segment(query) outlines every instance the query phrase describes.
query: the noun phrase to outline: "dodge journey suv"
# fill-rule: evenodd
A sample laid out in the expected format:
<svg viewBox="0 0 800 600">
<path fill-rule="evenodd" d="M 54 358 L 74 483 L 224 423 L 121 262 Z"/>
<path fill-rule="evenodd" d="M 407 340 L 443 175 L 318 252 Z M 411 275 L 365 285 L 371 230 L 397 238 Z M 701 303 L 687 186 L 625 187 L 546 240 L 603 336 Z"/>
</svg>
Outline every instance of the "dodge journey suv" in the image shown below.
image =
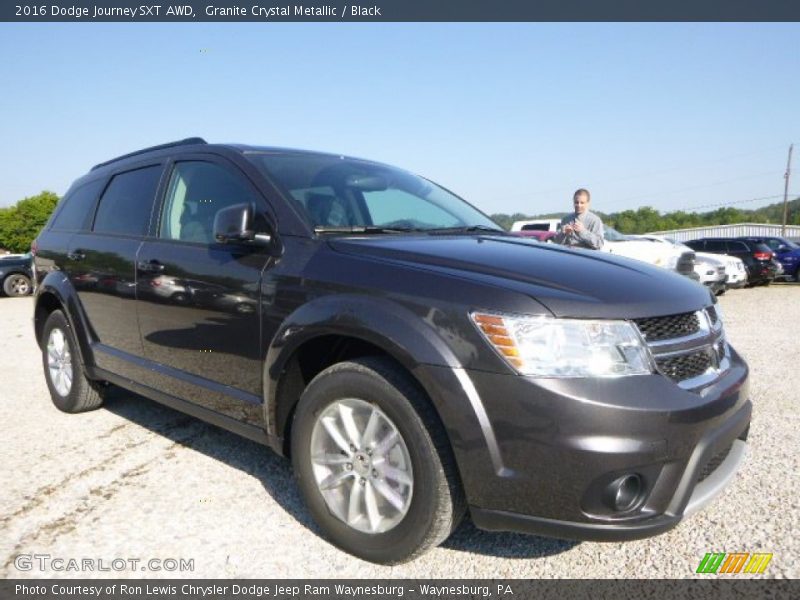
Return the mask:
<svg viewBox="0 0 800 600">
<path fill-rule="evenodd" d="M 484 214 L 430 180 L 382 164 L 337 155 L 262 147 L 212 144 L 193 138 L 136 152 L 99 164 L 73 184 L 34 244 L 36 292 L 34 323 L 50 395 L 59 410 L 75 413 L 100 407 L 107 386 L 117 385 L 260 442 L 290 458 L 302 496 L 324 535 L 340 548 L 371 561 L 390 564 L 411 559 L 446 539 L 467 511 L 478 528 L 598 541 L 637 539 L 666 531 L 710 501 L 732 480 L 744 456 L 751 413 L 747 366 L 727 341 L 715 297 L 690 279 L 644 263 L 599 252 L 569 249 L 509 235 Z"/>
</svg>

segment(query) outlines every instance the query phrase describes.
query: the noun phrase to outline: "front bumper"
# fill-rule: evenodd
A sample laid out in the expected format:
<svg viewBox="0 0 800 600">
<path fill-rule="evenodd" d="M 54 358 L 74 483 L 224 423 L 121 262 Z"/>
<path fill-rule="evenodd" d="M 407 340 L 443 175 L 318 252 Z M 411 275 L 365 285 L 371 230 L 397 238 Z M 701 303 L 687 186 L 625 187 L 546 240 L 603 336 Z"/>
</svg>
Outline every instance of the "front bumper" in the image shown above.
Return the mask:
<svg viewBox="0 0 800 600">
<path fill-rule="evenodd" d="M 673 528 L 683 517 L 702 508 L 729 484 L 744 457 L 752 407 L 748 397 L 748 372 L 745 363 L 732 350 L 731 367 L 714 382 L 696 390 L 684 390 L 661 374 L 613 379 L 543 379 L 461 370 L 444 396 L 434 398 L 450 436 L 474 522 L 480 529 L 517 531 L 563 538 L 609 541 L 647 537 Z M 615 510 L 607 501 L 609 484 L 629 474 L 636 474 L 642 483 L 641 498 L 628 510 Z M 447 378 L 446 372 L 458 370 L 426 366 L 427 376 Z M 711 462 L 715 467 L 710 474 L 704 471 Z"/>
</svg>

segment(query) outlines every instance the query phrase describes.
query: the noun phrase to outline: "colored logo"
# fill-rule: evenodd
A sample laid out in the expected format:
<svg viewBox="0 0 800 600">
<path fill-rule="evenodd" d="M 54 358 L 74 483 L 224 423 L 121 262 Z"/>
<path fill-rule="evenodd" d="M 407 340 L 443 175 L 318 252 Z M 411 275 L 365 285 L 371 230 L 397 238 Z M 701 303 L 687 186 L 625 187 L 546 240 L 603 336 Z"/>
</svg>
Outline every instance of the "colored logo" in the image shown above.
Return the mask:
<svg viewBox="0 0 800 600">
<path fill-rule="evenodd" d="M 764 573 L 773 556 L 773 553 L 706 553 L 704 557 L 701 561 L 696 571 L 697 573 L 712 574 Z"/>
</svg>

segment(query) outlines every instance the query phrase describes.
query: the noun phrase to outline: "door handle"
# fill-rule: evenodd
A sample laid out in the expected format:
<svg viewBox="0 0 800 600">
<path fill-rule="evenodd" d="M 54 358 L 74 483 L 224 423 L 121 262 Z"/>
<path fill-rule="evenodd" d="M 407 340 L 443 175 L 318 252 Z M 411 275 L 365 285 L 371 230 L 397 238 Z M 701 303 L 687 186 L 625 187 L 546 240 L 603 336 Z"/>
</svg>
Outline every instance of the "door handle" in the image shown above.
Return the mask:
<svg viewBox="0 0 800 600">
<path fill-rule="evenodd" d="M 145 272 L 156 273 L 164 271 L 164 265 L 154 259 L 149 261 L 139 261 L 137 264 L 137 268 L 141 271 Z"/>
<path fill-rule="evenodd" d="M 67 254 L 67 257 L 69 260 L 78 261 L 85 259 L 86 255 L 82 250 L 78 249 Z"/>
</svg>

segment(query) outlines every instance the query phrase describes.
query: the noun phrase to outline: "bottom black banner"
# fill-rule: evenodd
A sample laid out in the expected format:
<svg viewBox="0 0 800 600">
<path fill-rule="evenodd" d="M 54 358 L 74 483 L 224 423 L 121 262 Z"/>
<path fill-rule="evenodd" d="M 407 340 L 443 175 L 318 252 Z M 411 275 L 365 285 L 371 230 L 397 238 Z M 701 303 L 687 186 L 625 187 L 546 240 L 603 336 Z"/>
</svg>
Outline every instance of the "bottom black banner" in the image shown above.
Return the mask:
<svg viewBox="0 0 800 600">
<path fill-rule="evenodd" d="M 0 580 L 0 599 L 5 600 L 39 599 L 50 600 L 261 600 L 265 599 L 288 600 L 325 600 L 342 599 L 365 600 L 403 598 L 414 600 L 473 598 L 559 600 L 567 598 L 731 598 L 800 598 L 800 580 L 727 579 L 674 580 L 439 580 L 344 580 L 278 580 L 274 579 L 224 580 L 137 580 L 131 579 L 83 580 Z"/>
</svg>

